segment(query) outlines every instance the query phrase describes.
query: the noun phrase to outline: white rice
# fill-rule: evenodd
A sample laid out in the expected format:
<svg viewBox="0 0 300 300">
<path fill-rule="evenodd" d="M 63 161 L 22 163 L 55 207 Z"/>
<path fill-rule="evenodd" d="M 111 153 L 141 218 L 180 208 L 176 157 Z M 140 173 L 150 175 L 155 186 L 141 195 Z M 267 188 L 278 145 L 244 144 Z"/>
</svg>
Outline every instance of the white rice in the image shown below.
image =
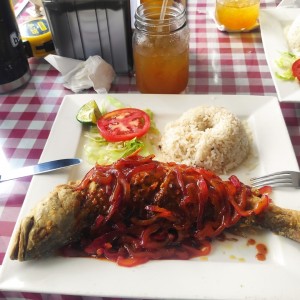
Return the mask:
<svg viewBox="0 0 300 300">
<path fill-rule="evenodd" d="M 285 33 L 286 37 L 290 50 L 291 51 L 296 55 L 300 55 L 300 16 L 298 16 L 292 23 L 292 24 L 285 29 Z"/>
<path fill-rule="evenodd" d="M 233 114 L 224 108 L 212 106 L 200 106 L 186 112 L 178 119 L 166 125 L 164 132 L 163 132 L 160 145 L 161 149 L 161 159 L 165 161 L 172 161 L 189 165 L 203 167 L 211 170 L 219 174 L 225 174 L 229 171 L 238 166 L 245 160 L 250 151 L 250 140 L 242 121 Z"/>
</svg>

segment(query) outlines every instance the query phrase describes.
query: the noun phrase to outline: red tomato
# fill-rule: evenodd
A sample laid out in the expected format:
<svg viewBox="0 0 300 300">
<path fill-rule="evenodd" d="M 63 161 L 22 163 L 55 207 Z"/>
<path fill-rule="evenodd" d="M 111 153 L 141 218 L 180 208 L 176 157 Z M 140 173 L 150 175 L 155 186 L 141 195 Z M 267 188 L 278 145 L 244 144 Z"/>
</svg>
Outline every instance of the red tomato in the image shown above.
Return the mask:
<svg viewBox="0 0 300 300">
<path fill-rule="evenodd" d="M 121 109 L 115 110 L 106 114 L 99 118 L 97 122 L 97 126 L 101 134 L 106 140 L 111 142 L 124 141 L 132 139 L 136 137 L 140 137 L 147 133 L 150 126 L 150 118 L 147 113 L 139 109 L 133 108 L 125 108 Z"/>
<path fill-rule="evenodd" d="M 299 81 L 300 79 L 300 59 L 297 59 L 292 65 L 292 70 L 293 76 L 295 76 Z"/>
</svg>

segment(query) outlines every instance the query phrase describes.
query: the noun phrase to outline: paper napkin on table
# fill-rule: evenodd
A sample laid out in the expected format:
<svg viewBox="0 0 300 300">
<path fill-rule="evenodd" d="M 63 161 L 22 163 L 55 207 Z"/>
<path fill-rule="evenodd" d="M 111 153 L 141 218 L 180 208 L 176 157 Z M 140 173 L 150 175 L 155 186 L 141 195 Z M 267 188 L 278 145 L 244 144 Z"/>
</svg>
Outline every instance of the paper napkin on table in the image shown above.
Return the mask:
<svg viewBox="0 0 300 300">
<path fill-rule="evenodd" d="M 64 81 L 64 86 L 69 89 L 76 93 L 80 92 L 86 89 L 93 87 L 97 93 L 105 93 L 109 91 L 111 86 L 112 81 L 114 80 L 115 74 L 114 68 L 99 56 L 91 56 L 85 61 L 49 54 L 44 59 L 51 64 L 55 68 L 60 72 L 63 77 Z"/>
</svg>

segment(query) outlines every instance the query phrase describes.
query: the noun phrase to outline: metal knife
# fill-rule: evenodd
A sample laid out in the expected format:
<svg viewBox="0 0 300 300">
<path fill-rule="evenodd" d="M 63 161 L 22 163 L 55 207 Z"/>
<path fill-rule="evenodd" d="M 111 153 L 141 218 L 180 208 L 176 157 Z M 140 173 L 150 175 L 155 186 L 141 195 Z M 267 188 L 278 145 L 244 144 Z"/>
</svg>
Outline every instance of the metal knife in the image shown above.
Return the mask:
<svg viewBox="0 0 300 300">
<path fill-rule="evenodd" d="M 73 158 L 69 159 L 62 159 L 50 161 L 49 162 L 39 163 L 35 165 L 30 166 L 26 166 L 21 168 L 10 170 L 6 173 L 2 175 L 0 175 L 0 182 L 2 182 L 18 178 L 34 175 L 49 172 L 70 166 L 79 164 L 83 161 L 82 160 L 77 158 Z"/>
</svg>

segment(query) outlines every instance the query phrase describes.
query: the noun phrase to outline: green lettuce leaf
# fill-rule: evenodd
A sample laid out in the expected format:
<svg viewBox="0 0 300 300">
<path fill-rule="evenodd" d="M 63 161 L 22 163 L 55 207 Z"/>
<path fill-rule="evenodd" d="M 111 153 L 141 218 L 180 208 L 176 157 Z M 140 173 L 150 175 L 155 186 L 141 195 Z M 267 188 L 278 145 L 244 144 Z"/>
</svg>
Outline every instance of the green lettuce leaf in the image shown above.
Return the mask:
<svg viewBox="0 0 300 300">
<path fill-rule="evenodd" d="M 275 60 L 276 65 L 278 68 L 279 69 L 275 71 L 275 75 L 280 79 L 285 80 L 295 80 L 295 78 L 293 75 L 292 70 L 292 66 L 294 62 L 298 59 L 293 53 L 287 52 L 282 52 L 279 57 Z"/>
</svg>

